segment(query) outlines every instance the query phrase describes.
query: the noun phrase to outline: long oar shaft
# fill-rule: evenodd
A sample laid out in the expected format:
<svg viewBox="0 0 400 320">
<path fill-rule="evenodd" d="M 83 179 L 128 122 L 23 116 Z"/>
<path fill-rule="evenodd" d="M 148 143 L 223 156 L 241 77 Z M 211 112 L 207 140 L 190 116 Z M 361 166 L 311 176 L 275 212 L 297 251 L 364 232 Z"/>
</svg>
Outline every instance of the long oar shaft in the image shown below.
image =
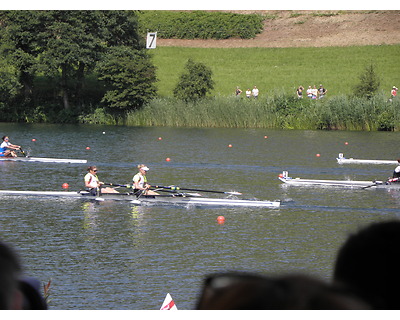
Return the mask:
<svg viewBox="0 0 400 320">
<path fill-rule="evenodd" d="M 126 185 L 119 184 L 113 183 L 105 183 L 103 184 L 109 186 L 122 187 L 127 188 L 131 188 L 134 186 L 132 185 L 128 185 L 130 184 Z"/>
<path fill-rule="evenodd" d="M 175 190 L 193 191 L 198 192 L 205 192 L 214 193 L 227 194 L 236 195 L 240 195 L 243 193 L 237 192 L 216 191 L 200 189 L 187 188 L 183 188 L 175 186 L 153 186 L 156 188 L 166 189 Z"/>
</svg>

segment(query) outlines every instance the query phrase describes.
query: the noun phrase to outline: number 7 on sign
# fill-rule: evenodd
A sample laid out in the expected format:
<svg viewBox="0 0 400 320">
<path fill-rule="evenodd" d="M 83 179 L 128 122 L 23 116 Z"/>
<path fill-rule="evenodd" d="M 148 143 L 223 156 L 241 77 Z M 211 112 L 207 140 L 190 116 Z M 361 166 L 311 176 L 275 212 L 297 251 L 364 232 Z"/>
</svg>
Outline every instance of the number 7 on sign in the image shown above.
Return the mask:
<svg viewBox="0 0 400 320">
<path fill-rule="evenodd" d="M 155 49 L 156 47 L 157 32 L 155 32 L 149 33 L 151 32 L 147 33 L 146 49 Z"/>
</svg>

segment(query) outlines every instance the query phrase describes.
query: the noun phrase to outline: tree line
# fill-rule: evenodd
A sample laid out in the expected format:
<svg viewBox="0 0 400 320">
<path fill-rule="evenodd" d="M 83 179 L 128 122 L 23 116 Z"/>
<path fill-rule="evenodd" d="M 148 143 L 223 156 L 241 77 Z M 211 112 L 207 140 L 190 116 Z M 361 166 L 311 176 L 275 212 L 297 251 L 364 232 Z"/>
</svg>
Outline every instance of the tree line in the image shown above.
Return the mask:
<svg viewBox="0 0 400 320">
<path fill-rule="evenodd" d="M 77 115 L 90 113 L 100 105 L 115 113 L 138 109 L 156 95 L 156 70 L 145 47 L 144 38 L 139 34 L 137 13 L 133 11 L 80 11 L 57 10 L 53 11 L 0 11 L 0 108 L 1 112 L 0 121 L 22 121 L 45 110 L 47 117 L 53 115 L 54 119 L 46 119 L 55 122 L 62 121 Z"/>
</svg>

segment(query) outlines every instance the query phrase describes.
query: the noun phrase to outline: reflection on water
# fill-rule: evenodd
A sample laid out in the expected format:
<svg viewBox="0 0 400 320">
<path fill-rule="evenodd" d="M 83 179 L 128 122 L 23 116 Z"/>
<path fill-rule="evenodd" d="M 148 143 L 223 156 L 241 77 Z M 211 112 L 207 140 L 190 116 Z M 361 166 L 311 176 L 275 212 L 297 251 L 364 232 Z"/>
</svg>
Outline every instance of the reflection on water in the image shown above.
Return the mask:
<svg viewBox="0 0 400 320">
<path fill-rule="evenodd" d="M 0 189 L 21 190 L 61 190 L 62 183 L 69 183 L 70 191 L 81 190 L 87 165 L 98 165 L 100 180 L 123 184 L 130 183 L 138 163 L 145 163 L 151 168 L 147 179 L 154 184 L 227 191 L 241 191 L 246 198 L 283 201 L 280 209 L 256 208 L 214 208 L 139 206 L 123 202 L 93 202 L 80 199 L 64 199 L 0 196 L 3 208 L 0 218 L 1 238 L 14 244 L 21 256 L 27 273 L 46 282 L 52 278 L 51 309 L 159 309 L 167 292 L 171 293 L 180 310 L 193 308 L 204 274 L 226 270 L 247 270 L 271 274 L 296 271 L 314 274 L 325 279 L 330 278 L 337 249 L 349 233 L 368 223 L 398 217 L 400 193 L 394 190 L 323 188 L 299 188 L 282 185 L 277 177 L 285 169 L 293 178 L 383 180 L 392 173 L 393 166 L 338 165 L 335 160 L 339 153 L 359 159 L 398 159 L 392 147 L 399 137 L 398 133 L 379 133 L 217 129 L 133 128 L 93 126 L 14 125 L 0 124 L 3 133 L 12 136 L 14 142 L 31 149 L 34 156 L 87 159 L 89 164 L 57 164 L 0 162 Z M 110 143 L 120 146 L 118 152 L 110 152 Z M 217 223 L 217 216 L 225 216 L 225 224 Z"/>
</svg>

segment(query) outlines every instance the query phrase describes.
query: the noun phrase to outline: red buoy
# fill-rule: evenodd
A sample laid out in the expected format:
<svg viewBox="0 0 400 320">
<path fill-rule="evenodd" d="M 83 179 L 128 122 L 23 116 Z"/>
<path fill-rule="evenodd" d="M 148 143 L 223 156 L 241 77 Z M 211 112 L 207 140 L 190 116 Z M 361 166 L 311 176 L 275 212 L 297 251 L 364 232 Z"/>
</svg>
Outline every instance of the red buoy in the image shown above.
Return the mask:
<svg viewBox="0 0 400 320">
<path fill-rule="evenodd" d="M 217 217 L 217 221 L 219 224 L 223 224 L 225 221 L 225 217 L 223 216 L 219 216 Z"/>
<path fill-rule="evenodd" d="M 69 187 L 68 183 L 63 183 L 62 186 L 63 189 L 68 189 Z"/>
</svg>

